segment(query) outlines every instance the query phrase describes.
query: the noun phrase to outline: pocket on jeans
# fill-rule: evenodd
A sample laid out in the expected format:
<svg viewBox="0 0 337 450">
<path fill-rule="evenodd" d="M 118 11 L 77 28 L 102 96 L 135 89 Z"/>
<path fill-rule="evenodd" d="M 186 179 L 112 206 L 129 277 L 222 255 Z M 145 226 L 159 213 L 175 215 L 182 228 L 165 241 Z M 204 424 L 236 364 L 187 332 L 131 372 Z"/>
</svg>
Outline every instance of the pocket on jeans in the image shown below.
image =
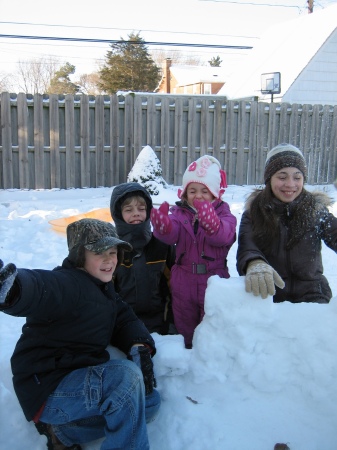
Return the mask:
<svg viewBox="0 0 337 450">
<path fill-rule="evenodd" d="M 85 385 L 86 399 L 87 408 L 89 409 L 93 407 L 97 407 L 101 400 L 102 396 L 102 386 L 103 382 L 102 377 L 103 371 L 101 366 L 94 367 L 89 367 Z"/>
</svg>

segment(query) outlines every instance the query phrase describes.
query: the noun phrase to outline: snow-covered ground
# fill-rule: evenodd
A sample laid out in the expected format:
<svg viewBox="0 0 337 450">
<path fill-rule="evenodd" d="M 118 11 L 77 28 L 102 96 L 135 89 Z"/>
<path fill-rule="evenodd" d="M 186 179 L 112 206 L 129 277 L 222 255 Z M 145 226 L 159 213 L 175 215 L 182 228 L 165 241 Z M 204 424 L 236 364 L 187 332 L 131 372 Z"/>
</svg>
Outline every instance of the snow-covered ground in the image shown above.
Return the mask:
<svg viewBox="0 0 337 450">
<path fill-rule="evenodd" d="M 231 277 L 228 281 L 212 276 L 206 294 L 206 317 L 196 330 L 193 350 L 185 350 L 181 336 L 161 336 L 154 334 L 157 350 L 154 361 L 159 390 L 162 396 L 162 406 L 158 418 L 148 426 L 151 450 L 272 450 L 277 442 L 287 443 L 291 450 L 336 450 L 337 446 L 337 279 L 336 275 L 337 255 L 323 244 L 323 258 L 325 274 L 330 282 L 334 296 L 329 305 L 309 304 L 273 304 L 271 297 L 264 300 L 245 293 L 243 279 L 238 276 L 236 269 L 236 242 L 229 253 L 228 261 Z M 36 191 L 0 190 L 0 257 L 5 263 L 14 262 L 18 267 L 51 269 L 62 262 L 67 253 L 65 234 L 54 231 L 47 221 L 109 206 L 112 188 Z M 0 314 L 0 450 L 45 449 L 45 438 L 38 435 L 33 424 L 26 421 L 13 391 L 10 366 L 10 358 L 25 319 Z M 229 186 L 223 197 L 229 204 L 239 223 L 246 195 L 250 193 L 254 186 Z M 176 187 L 160 188 L 159 195 L 152 197 L 157 205 L 165 200 L 172 204 L 177 200 Z M 335 199 L 332 211 L 337 216 L 337 191 L 331 185 L 314 189 L 325 189 Z M 85 445 L 84 450 L 99 450 L 100 442 Z"/>
</svg>

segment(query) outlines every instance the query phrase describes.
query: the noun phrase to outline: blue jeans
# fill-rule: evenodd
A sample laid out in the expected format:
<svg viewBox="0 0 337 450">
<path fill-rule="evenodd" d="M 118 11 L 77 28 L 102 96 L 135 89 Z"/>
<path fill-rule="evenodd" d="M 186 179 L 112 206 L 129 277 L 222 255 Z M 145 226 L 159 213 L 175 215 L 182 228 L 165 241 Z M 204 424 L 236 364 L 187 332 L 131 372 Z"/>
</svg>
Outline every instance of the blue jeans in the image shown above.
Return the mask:
<svg viewBox="0 0 337 450">
<path fill-rule="evenodd" d="M 153 420 L 160 407 L 160 396 L 157 390 L 145 397 L 145 392 L 142 373 L 134 362 L 124 359 L 118 359 L 96 366 L 74 370 L 63 379 L 55 390 L 48 398 L 42 414 L 40 418 L 41 422 L 52 424 L 55 434 L 64 445 L 69 446 L 76 443 L 80 444 L 106 437 L 101 446 L 101 450 L 121 449 L 126 450 L 147 450 L 149 446 L 146 423 Z"/>
</svg>

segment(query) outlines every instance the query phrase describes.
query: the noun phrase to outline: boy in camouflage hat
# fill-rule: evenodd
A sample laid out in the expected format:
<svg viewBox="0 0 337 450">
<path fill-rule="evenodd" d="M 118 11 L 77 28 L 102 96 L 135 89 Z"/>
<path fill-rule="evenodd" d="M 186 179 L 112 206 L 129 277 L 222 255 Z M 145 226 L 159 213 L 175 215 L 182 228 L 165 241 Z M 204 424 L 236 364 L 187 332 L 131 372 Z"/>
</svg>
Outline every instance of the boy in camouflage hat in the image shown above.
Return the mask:
<svg viewBox="0 0 337 450">
<path fill-rule="evenodd" d="M 146 423 L 154 417 L 160 407 L 160 397 L 156 389 L 151 357 L 155 354 L 155 344 L 150 334 L 128 305 L 116 294 L 111 280 L 121 252 L 132 247 L 127 242 L 120 240 L 112 224 L 94 219 L 83 219 L 68 225 L 67 232 L 69 254 L 60 267 L 50 270 L 38 270 L 18 269 L 11 263 L 4 267 L 0 259 L 0 310 L 11 315 L 26 317 L 26 322 L 11 359 L 14 386 L 19 402 L 28 421 L 34 420 L 38 431 L 48 437 L 48 449 L 81 449 L 80 445 L 106 436 L 101 448 L 133 448 L 141 450 L 149 448 Z M 110 359 L 107 349 L 110 343 L 128 355 L 126 359 Z"/>
</svg>

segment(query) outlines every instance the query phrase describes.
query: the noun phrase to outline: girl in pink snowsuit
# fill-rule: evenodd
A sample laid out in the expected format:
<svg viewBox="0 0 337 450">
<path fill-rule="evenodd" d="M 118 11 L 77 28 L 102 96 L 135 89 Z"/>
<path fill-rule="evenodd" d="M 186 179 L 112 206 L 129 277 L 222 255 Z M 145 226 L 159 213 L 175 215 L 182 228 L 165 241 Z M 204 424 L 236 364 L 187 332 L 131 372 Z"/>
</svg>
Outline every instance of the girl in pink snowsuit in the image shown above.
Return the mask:
<svg viewBox="0 0 337 450">
<path fill-rule="evenodd" d="M 184 173 L 182 190 L 177 191 L 181 201 L 176 202 L 176 206 L 172 207 L 169 214 L 169 205 L 165 202 L 157 209 L 153 208 L 151 212 L 151 219 L 154 235 L 159 239 L 168 244 L 176 244 L 176 259 L 171 271 L 171 281 L 172 303 L 175 325 L 179 333 L 183 335 L 186 348 L 192 348 L 192 341 L 195 328 L 202 321 L 204 314 L 204 300 L 208 277 L 218 275 L 223 278 L 229 278 L 226 258 L 229 250 L 236 238 L 236 218 L 230 211 L 229 205 L 220 199 L 226 186 L 226 176 L 217 159 L 211 156 L 205 155 L 190 164 Z"/>
</svg>

